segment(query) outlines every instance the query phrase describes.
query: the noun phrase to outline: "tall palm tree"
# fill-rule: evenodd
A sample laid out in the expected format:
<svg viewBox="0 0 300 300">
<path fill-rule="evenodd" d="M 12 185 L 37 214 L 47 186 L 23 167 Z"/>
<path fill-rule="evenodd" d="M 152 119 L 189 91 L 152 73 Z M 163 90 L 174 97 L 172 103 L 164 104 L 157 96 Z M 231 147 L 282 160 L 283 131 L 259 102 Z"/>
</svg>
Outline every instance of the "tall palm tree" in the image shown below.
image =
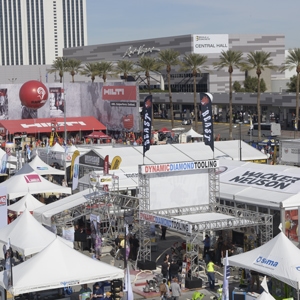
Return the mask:
<svg viewBox="0 0 300 300">
<path fill-rule="evenodd" d="M 298 130 L 299 114 L 299 92 L 300 72 L 300 48 L 293 48 L 295 49 L 290 49 L 284 65 L 280 68 L 282 72 L 283 71 L 287 70 L 292 71 L 295 67 L 297 75 L 296 86 L 296 105 L 295 124 L 295 130 L 299 131 Z"/>
<path fill-rule="evenodd" d="M 174 114 L 172 97 L 171 86 L 171 80 L 170 75 L 171 71 L 171 67 L 179 64 L 179 57 L 180 53 L 179 52 L 172 49 L 168 49 L 160 51 L 158 56 L 159 56 L 158 60 L 160 64 L 166 67 L 166 68 L 168 83 L 169 101 L 170 105 L 171 121 L 171 125 L 173 129 L 174 127 Z"/>
<path fill-rule="evenodd" d="M 74 77 L 82 68 L 82 62 L 80 60 L 74 59 L 67 59 L 65 63 L 66 67 L 66 71 L 68 71 L 72 77 L 72 81 L 74 84 Z"/>
<path fill-rule="evenodd" d="M 60 83 L 62 83 L 62 78 L 63 80 L 64 73 L 66 70 L 66 59 L 62 57 L 57 57 L 53 62 L 49 71 L 49 73 L 54 73 L 58 72 L 60 79 Z"/>
<path fill-rule="evenodd" d="M 150 76 L 150 72 L 157 72 L 159 71 L 161 67 L 156 58 L 145 56 L 144 56 L 140 58 L 136 64 L 138 66 L 137 71 L 138 72 L 144 72 L 147 82 L 147 84 L 149 95 L 151 95 Z M 154 126 L 154 110 L 152 106 L 152 126 Z"/>
<path fill-rule="evenodd" d="M 185 55 L 182 62 L 182 67 L 181 69 L 186 72 L 191 71 L 193 77 L 193 81 L 194 101 L 194 105 L 195 125 L 195 130 L 197 133 L 198 129 L 198 118 L 197 99 L 196 80 L 197 74 L 202 74 L 201 69 L 206 70 L 207 68 L 208 67 L 203 65 L 207 62 L 207 56 L 202 55 L 193 53 L 190 54 L 186 55 Z"/>
<path fill-rule="evenodd" d="M 149 94 L 151 94 L 150 77 L 150 72 L 157 72 L 159 71 L 161 67 L 156 58 L 145 56 L 144 56 L 140 58 L 137 63 L 136 63 L 138 67 L 137 72 L 144 72 L 146 77 Z"/>
<path fill-rule="evenodd" d="M 107 75 L 111 75 L 111 74 L 114 70 L 113 63 L 111 62 L 102 61 L 97 63 L 98 74 L 101 78 L 102 76 L 103 81 L 106 82 L 107 76 Z"/>
<path fill-rule="evenodd" d="M 232 116 L 232 92 L 233 94 L 232 77 L 233 70 L 234 68 L 241 69 L 243 66 L 242 57 L 243 53 L 241 51 L 227 50 L 226 52 L 222 51 L 219 57 L 219 62 L 217 62 L 213 63 L 213 64 L 217 70 L 220 70 L 224 68 L 228 68 L 229 78 L 229 137 L 231 141 L 233 139 L 232 132 L 233 127 Z"/>
<path fill-rule="evenodd" d="M 266 69 L 276 69 L 276 68 L 272 63 L 272 58 L 270 58 L 271 54 L 270 52 L 260 51 L 255 51 L 257 52 L 252 52 L 248 53 L 245 66 L 245 69 L 250 70 L 255 69 L 258 80 L 257 91 L 257 106 L 258 128 L 258 139 L 261 139 L 261 112 L 260 97 L 261 91 L 260 93 L 261 73 Z"/>
<path fill-rule="evenodd" d="M 80 72 L 80 74 L 84 76 L 91 77 L 91 81 L 94 82 L 96 77 L 99 73 L 97 65 L 97 63 L 86 63 L 84 67 Z"/>
<path fill-rule="evenodd" d="M 135 72 L 134 63 L 132 61 L 126 60 L 121 60 L 119 61 L 118 61 L 116 66 L 115 68 L 116 74 L 122 74 L 124 78 L 125 81 L 127 81 L 129 75 L 134 74 Z"/>
</svg>

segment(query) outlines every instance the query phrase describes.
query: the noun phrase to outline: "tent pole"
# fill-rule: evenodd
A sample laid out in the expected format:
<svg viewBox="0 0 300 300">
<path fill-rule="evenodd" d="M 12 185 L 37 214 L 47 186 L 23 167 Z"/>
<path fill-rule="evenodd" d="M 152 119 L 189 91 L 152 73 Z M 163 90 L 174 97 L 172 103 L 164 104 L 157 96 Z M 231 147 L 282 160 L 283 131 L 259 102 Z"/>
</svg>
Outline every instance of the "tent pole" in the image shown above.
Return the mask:
<svg viewBox="0 0 300 300">
<path fill-rule="evenodd" d="M 300 289 L 299 285 L 299 281 L 297 281 L 297 300 L 299 300 L 299 287 Z"/>
</svg>

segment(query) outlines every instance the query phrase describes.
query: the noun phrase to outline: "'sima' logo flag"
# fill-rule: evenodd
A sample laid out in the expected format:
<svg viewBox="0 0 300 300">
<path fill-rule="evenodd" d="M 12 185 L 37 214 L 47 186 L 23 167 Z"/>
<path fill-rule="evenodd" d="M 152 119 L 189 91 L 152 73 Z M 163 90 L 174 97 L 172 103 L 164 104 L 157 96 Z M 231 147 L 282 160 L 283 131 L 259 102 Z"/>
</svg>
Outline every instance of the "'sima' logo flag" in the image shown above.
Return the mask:
<svg viewBox="0 0 300 300">
<path fill-rule="evenodd" d="M 143 156 L 145 156 L 145 152 L 149 150 L 150 149 L 151 139 L 152 116 L 152 95 L 148 95 L 145 99 L 144 101 L 143 114 Z"/>
<path fill-rule="evenodd" d="M 212 108 L 212 104 L 213 96 L 209 93 L 200 93 L 201 113 L 202 117 L 203 131 L 204 141 L 205 145 L 209 145 L 214 153 L 214 138 L 213 125 Z"/>
</svg>

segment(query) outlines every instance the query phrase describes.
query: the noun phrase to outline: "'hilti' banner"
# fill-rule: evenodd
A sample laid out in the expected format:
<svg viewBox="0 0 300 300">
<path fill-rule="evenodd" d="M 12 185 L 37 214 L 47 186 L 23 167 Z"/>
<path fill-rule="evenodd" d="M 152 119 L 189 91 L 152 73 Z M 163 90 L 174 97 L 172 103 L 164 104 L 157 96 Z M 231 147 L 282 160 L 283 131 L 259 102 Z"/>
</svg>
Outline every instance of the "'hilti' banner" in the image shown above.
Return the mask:
<svg viewBox="0 0 300 300">
<path fill-rule="evenodd" d="M 136 101 L 137 99 L 136 86 L 103 86 L 102 91 L 102 99 L 105 100 L 109 100 L 113 101 L 120 100 L 125 100 L 123 101 L 129 100 Z"/>
</svg>

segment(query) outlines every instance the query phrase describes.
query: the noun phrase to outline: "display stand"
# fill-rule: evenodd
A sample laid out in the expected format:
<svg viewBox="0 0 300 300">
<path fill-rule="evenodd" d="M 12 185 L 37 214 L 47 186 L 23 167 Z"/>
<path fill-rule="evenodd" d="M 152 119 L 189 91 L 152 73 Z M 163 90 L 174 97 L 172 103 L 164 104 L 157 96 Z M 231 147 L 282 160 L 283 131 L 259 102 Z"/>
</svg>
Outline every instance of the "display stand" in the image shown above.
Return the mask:
<svg viewBox="0 0 300 300">
<path fill-rule="evenodd" d="M 235 288 L 232 292 L 232 300 L 246 300 L 246 296 L 247 292 L 246 291 L 241 289 Z"/>
</svg>

